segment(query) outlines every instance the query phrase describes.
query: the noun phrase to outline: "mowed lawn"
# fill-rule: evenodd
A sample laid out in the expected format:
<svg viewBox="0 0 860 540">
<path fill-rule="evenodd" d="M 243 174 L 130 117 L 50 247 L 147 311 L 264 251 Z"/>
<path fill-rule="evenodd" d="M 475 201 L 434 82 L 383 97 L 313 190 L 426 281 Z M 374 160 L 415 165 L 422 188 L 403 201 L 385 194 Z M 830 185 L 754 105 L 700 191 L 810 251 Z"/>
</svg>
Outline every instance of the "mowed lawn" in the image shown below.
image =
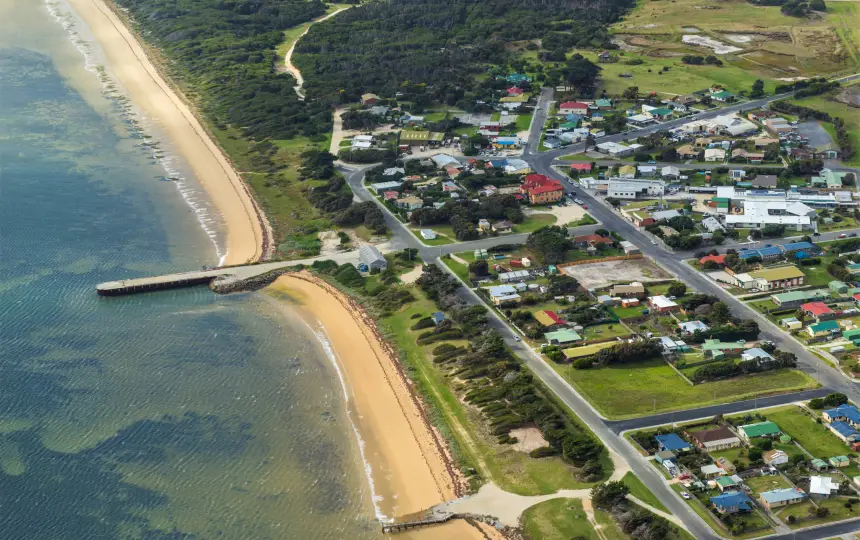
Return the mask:
<svg viewBox="0 0 860 540">
<path fill-rule="evenodd" d="M 767 419 L 776 423 L 783 432 L 789 435 L 815 457 L 826 459 L 833 456 L 844 455 L 850 452 L 850 448 L 839 439 L 822 424 L 818 424 L 815 419 L 810 416 L 797 406 L 789 406 L 767 411 L 765 415 Z"/>
<path fill-rule="evenodd" d="M 586 538 L 590 540 L 600 540 L 601 538 L 594 529 L 588 519 L 580 500 L 561 498 L 544 502 L 529 508 L 523 515 L 523 525 L 526 536 L 533 539 L 552 540 L 568 540 L 572 538 Z"/>
<path fill-rule="evenodd" d="M 669 513 L 669 511 L 661 501 L 643 484 L 639 478 L 635 476 L 633 472 L 628 472 L 622 477 L 621 482 L 627 486 L 630 490 L 630 494 L 647 504 L 662 511 Z"/>
<path fill-rule="evenodd" d="M 577 370 L 569 366 L 548 362 L 556 371 L 575 386 L 603 415 L 609 418 L 624 418 L 669 411 L 694 408 L 715 404 L 815 387 L 817 383 L 800 371 L 785 369 L 743 376 L 725 380 L 692 386 L 688 383 L 660 358 L 633 364 Z"/>
</svg>

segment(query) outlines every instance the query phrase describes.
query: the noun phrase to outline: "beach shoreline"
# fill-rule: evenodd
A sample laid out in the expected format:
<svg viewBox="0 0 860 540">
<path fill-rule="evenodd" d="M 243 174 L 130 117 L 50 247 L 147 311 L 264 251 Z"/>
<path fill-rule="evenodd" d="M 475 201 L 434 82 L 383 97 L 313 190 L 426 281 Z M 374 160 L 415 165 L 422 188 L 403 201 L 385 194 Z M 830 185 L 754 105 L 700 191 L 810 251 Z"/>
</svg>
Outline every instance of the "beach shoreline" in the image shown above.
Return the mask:
<svg viewBox="0 0 860 540">
<path fill-rule="evenodd" d="M 219 262 L 230 265 L 257 261 L 269 257 L 273 248 L 271 226 L 245 183 L 183 97 L 168 82 L 147 54 L 145 48 L 116 12 L 110 0 L 67 0 L 68 4 L 88 27 L 103 50 L 109 64 L 111 73 L 125 90 L 132 103 L 157 125 L 188 164 L 223 219 L 226 230 L 226 253 Z"/>
<path fill-rule="evenodd" d="M 389 519 L 413 515 L 442 502 L 458 498 L 465 493 L 466 482 L 454 466 L 444 441 L 428 421 L 420 401 L 402 370 L 394 350 L 381 338 L 373 319 L 345 294 L 309 273 L 301 272 L 280 277 L 265 291 L 286 309 L 296 306 L 311 328 L 323 342 L 330 345 L 330 356 L 345 385 L 348 411 L 360 438 L 358 442 L 362 449 L 377 514 Z M 487 530 L 477 528 L 462 520 L 455 520 L 444 525 L 402 534 L 408 538 L 486 538 Z"/>
</svg>

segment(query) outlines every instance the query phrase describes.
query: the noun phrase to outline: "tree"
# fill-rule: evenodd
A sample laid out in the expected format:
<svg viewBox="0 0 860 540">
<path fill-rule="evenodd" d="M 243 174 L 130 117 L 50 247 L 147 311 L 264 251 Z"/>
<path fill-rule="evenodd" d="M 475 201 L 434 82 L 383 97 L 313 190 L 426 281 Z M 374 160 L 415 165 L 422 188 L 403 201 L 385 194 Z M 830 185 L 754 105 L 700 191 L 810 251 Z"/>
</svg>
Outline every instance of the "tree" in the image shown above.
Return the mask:
<svg viewBox="0 0 860 540">
<path fill-rule="evenodd" d="M 619 481 L 607 482 L 593 487 L 591 491 L 591 497 L 592 503 L 595 507 L 606 510 L 612 509 L 617 504 L 625 500 L 629 493 L 629 489 L 626 485 Z"/>
<path fill-rule="evenodd" d="M 750 93 L 750 97 L 757 98 L 755 97 L 760 97 L 764 95 L 764 84 L 761 79 L 757 79 L 752 85 L 752 88 Z"/>
<path fill-rule="evenodd" d="M 670 285 L 668 289 L 668 293 L 670 296 L 679 297 L 684 296 L 685 292 L 686 294 L 687 287 L 684 283 L 680 282 L 675 282 Z"/>
<path fill-rule="evenodd" d="M 489 274 L 489 270 L 487 260 L 475 260 L 469 264 L 469 272 L 476 277 L 481 277 L 485 276 Z"/>
<path fill-rule="evenodd" d="M 566 252 L 571 249 L 572 245 L 568 237 L 568 231 L 566 227 L 552 226 L 546 226 L 538 229 L 529 235 L 526 242 L 526 246 L 534 255 L 540 264 L 557 264 L 564 261 Z"/>
<path fill-rule="evenodd" d="M 715 324 L 720 325 L 724 324 L 731 319 L 731 314 L 727 305 L 723 302 L 718 302 L 713 305 L 709 317 L 710 321 Z"/>
<path fill-rule="evenodd" d="M 639 91 L 638 86 L 630 86 L 623 91 L 622 96 L 625 99 L 635 100 L 638 99 Z"/>
<path fill-rule="evenodd" d="M 821 12 L 826 11 L 826 6 L 824 0 L 810 0 L 808 6 L 810 10 L 819 11 Z"/>
</svg>

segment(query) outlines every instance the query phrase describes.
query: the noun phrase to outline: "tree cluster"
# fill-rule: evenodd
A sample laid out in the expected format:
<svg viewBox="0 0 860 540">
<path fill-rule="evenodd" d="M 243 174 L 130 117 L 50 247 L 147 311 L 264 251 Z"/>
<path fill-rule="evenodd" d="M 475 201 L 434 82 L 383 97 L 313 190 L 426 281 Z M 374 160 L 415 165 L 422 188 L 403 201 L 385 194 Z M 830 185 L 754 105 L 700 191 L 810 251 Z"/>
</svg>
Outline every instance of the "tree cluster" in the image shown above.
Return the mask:
<svg viewBox="0 0 860 540">
<path fill-rule="evenodd" d="M 714 380 L 732 377 L 745 374 L 761 372 L 788 367 L 796 367 L 796 358 L 794 354 L 778 351 L 773 354 L 774 359 L 769 361 L 759 362 L 754 360 L 735 363 L 733 360 L 709 364 L 697 369 L 690 378 L 695 383 L 701 383 Z"/>
</svg>

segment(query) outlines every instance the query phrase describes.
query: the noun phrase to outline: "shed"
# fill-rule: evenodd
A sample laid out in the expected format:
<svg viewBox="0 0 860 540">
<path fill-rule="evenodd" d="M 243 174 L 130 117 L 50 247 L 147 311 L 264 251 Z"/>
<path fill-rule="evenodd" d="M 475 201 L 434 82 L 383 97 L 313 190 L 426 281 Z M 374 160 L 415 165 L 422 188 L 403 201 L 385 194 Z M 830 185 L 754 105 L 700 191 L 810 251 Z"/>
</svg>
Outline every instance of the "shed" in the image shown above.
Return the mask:
<svg viewBox="0 0 860 540">
<path fill-rule="evenodd" d="M 387 267 L 387 261 L 381 253 L 375 246 L 368 245 L 364 245 L 359 248 L 359 259 L 360 263 L 366 265 L 368 270 L 377 270 L 384 271 Z"/>
</svg>

